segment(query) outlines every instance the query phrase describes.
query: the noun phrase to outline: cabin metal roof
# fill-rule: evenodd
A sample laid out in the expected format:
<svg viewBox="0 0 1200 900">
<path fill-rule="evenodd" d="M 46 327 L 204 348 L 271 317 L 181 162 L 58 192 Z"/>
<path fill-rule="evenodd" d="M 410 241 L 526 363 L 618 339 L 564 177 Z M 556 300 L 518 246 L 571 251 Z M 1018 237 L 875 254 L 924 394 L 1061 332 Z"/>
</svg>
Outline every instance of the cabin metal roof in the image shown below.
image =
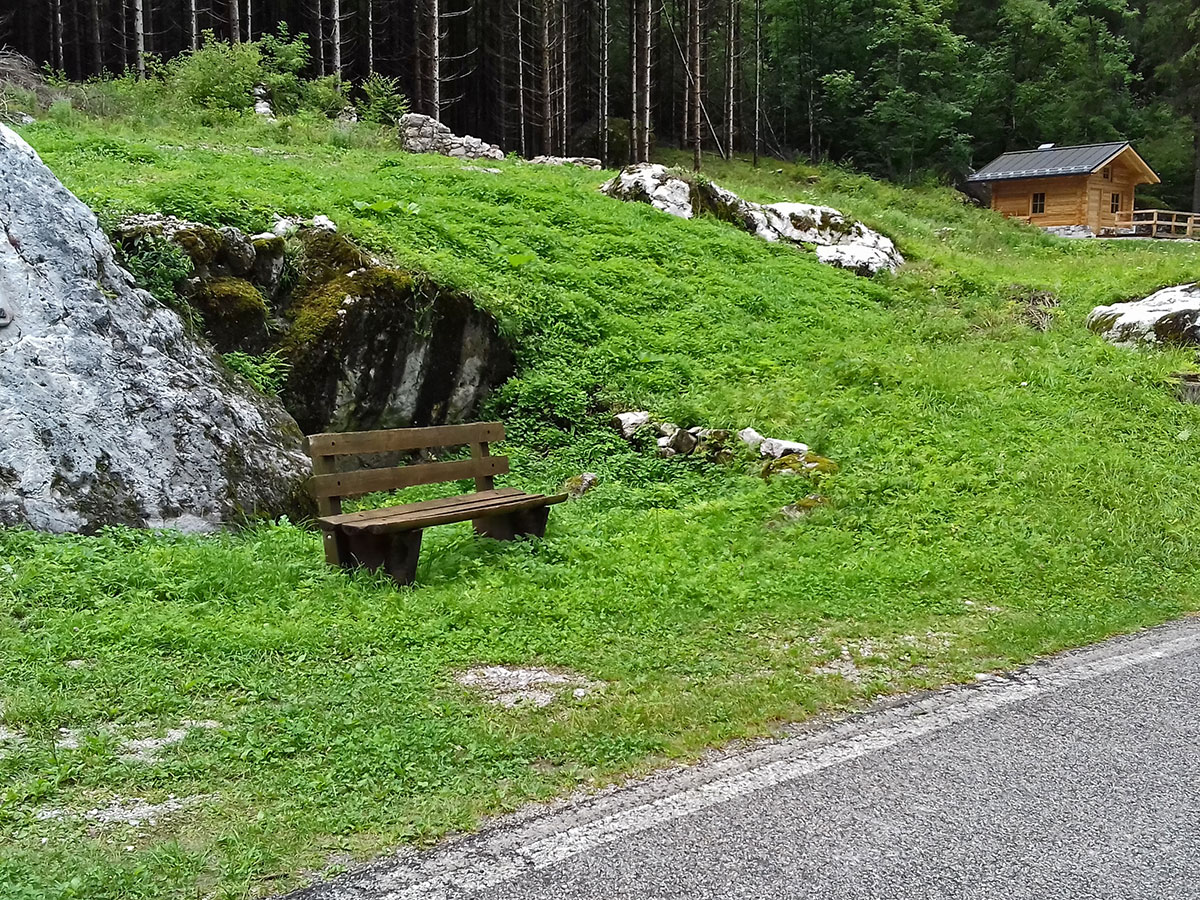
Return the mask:
<svg viewBox="0 0 1200 900">
<path fill-rule="evenodd" d="M 1091 174 L 1131 146 L 1129 142 L 1122 141 L 1097 144 L 1011 152 L 1002 155 L 969 177 L 968 182 L 988 182 L 1008 180 Z"/>
</svg>

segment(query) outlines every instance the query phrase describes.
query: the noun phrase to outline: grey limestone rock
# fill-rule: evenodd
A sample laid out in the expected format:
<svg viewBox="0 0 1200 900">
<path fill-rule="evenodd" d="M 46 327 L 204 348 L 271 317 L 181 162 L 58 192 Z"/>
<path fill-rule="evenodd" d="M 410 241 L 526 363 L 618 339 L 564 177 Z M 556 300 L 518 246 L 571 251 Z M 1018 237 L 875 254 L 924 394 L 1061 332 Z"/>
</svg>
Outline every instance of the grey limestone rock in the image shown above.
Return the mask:
<svg viewBox="0 0 1200 900">
<path fill-rule="evenodd" d="M 114 260 L 114 251 L 91 212 L 54 177 L 33 150 L 14 132 L 0 124 L 0 301 L 10 320 L 0 331 L 0 380 L 5 397 L 0 409 L 0 525 L 25 525 L 52 532 L 90 531 L 108 524 L 206 530 L 250 516 L 304 512 L 303 484 L 310 471 L 297 426 L 282 408 L 225 370 L 208 347 L 189 334 L 178 314 L 155 303 Z"/>
</svg>

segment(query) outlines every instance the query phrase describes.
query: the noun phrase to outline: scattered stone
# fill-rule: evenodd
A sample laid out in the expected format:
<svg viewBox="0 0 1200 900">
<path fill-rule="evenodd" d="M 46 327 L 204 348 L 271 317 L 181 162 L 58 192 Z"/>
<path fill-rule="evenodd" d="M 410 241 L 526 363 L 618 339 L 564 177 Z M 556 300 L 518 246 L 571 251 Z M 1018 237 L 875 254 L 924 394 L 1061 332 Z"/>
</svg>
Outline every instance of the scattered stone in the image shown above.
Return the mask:
<svg viewBox="0 0 1200 900">
<path fill-rule="evenodd" d="M 178 313 L 153 301 L 116 262 L 113 249 L 90 210 L 64 188 L 17 133 L 0 124 L 0 209 L 5 209 L 6 240 L 0 241 L 0 294 L 13 322 L 0 331 L 0 380 L 5 390 L 5 415 L 0 420 L 0 523 L 54 532 L 93 531 L 107 524 L 203 531 L 259 515 L 304 517 L 309 506 L 303 487 L 311 470 L 300 431 L 281 406 L 228 375 L 209 348 L 190 333 Z"/>
<path fill-rule="evenodd" d="M 578 674 L 541 668 L 515 668 L 504 666 L 488 666 L 473 668 L 459 674 L 455 679 L 459 684 L 477 691 L 490 703 L 510 709 L 528 703 L 539 708 L 546 707 L 568 693 L 575 699 L 582 699 L 603 687 L 603 683 L 590 680 Z"/>
<path fill-rule="evenodd" d="M 270 122 L 275 122 L 276 120 L 274 112 L 269 100 L 269 92 L 265 85 L 259 84 L 254 87 L 253 91 L 254 101 L 254 113 Z"/>
<path fill-rule="evenodd" d="M 596 158 L 584 157 L 564 157 L 543 155 L 532 158 L 528 162 L 535 165 L 564 166 L 575 166 L 598 170 L 602 169 L 602 161 Z"/>
<path fill-rule="evenodd" d="M 770 242 L 786 242 L 801 246 L 814 246 L 818 261 L 866 276 L 899 268 L 905 262 L 891 240 L 859 223 L 848 219 L 838 210 L 828 207 L 799 203 L 758 204 L 749 202 L 712 182 L 675 173 L 661 165 L 644 163 L 625 168 L 600 189 L 608 195 L 626 201 L 647 203 L 676 217 L 687 219 L 706 213 L 733 224 Z"/>
<path fill-rule="evenodd" d="M 464 166 L 461 171 L 467 171 L 497 175 L 502 174 L 502 170 L 498 168 L 474 166 Z"/>
<path fill-rule="evenodd" d="M 766 438 L 750 426 L 738 432 L 738 438 L 752 450 L 759 450 Z"/>
<path fill-rule="evenodd" d="M 37 119 L 28 113 L 20 113 L 17 118 L 17 123 L 24 126 L 35 124 Z"/>
<path fill-rule="evenodd" d="M 322 214 L 318 214 L 311 219 L 311 224 L 314 229 L 337 233 L 338 229 L 337 225 L 327 216 Z"/>
<path fill-rule="evenodd" d="M 571 499 L 579 499 L 587 493 L 598 483 L 599 477 L 596 473 L 587 472 L 569 479 L 563 484 L 563 490 L 568 494 Z"/>
<path fill-rule="evenodd" d="M 1200 283 L 1165 288 L 1143 300 L 1096 307 L 1087 318 L 1087 326 L 1114 345 L 1130 347 L 1143 344 L 1190 345 L 1200 344 Z"/>
<path fill-rule="evenodd" d="M 407 114 L 402 119 L 400 125 L 402 147 L 409 153 L 431 153 L 450 157 L 474 160 L 481 159 L 504 160 L 504 153 L 500 148 L 475 137 L 454 135 L 449 128 L 431 117 L 418 114 Z"/>
<path fill-rule="evenodd" d="M 1076 225 L 1074 226 L 1055 226 L 1047 227 L 1043 229 L 1047 234 L 1058 237 L 1068 239 L 1095 239 L 1097 236 L 1090 227 L 1083 225 Z"/>
<path fill-rule="evenodd" d="M 614 418 L 614 425 L 619 428 L 624 438 L 631 440 L 639 429 L 650 423 L 650 413 L 645 411 L 618 413 Z"/>
</svg>

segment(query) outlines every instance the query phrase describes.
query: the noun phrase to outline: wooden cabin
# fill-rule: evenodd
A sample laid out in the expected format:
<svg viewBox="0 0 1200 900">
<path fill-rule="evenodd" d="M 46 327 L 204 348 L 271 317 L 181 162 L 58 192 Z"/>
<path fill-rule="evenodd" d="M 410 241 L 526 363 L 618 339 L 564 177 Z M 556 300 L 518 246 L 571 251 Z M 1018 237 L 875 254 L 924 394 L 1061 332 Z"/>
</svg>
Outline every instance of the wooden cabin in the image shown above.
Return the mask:
<svg viewBox="0 0 1200 900">
<path fill-rule="evenodd" d="M 1086 226 L 1098 235 L 1105 229 L 1130 226 L 1137 185 L 1160 183 L 1160 179 L 1127 141 L 1066 147 L 1047 144 L 1035 150 L 1005 153 L 968 178 L 968 182 L 987 185 L 991 191 L 991 208 L 1008 217 L 1020 218 L 1040 227 Z"/>
</svg>

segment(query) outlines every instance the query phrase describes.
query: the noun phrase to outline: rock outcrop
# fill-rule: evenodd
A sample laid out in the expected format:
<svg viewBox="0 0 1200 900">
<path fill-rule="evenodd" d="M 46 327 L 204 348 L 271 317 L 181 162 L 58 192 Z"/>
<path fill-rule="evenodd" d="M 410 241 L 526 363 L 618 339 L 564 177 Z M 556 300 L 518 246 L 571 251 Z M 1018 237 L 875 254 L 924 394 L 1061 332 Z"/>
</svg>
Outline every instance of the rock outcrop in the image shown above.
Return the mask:
<svg viewBox="0 0 1200 900">
<path fill-rule="evenodd" d="M 477 308 L 469 296 L 440 287 L 421 275 L 385 265 L 334 232 L 313 229 L 299 232 L 303 248 L 300 283 L 281 311 L 289 326 L 281 347 L 293 367 L 282 398 L 306 432 L 377 429 L 460 422 L 473 415 L 486 394 L 513 374 L 513 357 L 492 316 Z"/>
<path fill-rule="evenodd" d="M 407 114 L 402 118 L 400 127 L 403 148 L 409 153 L 428 153 L 463 159 L 504 159 L 504 153 L 500 148 L 475 137 L 455 135 L 449 128 L 431 117 L 418 114 Z"/>
<path fill-rule="evenodd" d="M 836 209 L 800 203 L 758 204 L 747 201 L 707 180 L 685 177 L 661 165 L 644 163 L 626 168 L 601 188 L 607 195 L 626 201 L 647 203 L 669 214 L 688 220 L 707 213 L 771 242 L 783 242 L 812 247 L 821 262 L 867 276 L 883 271 L 894 271 L 905 262 L 890 239 L 846 217 Z"/>
<path fill-rule="evenodd" d="M 1200 283 L 1167 288 L 1139 301 L 1096 307 L 1089 316 L 1087 322 L 1088 327 L 1112 343 L 1123 346 L 1143 344 L 1200 345 Z"/>
<path fill-rule="evenodd" d="M 201 314 L 204 331 L 221 352 L 241 351 L 256 355 L 277 350 L 291 369 L 280 397 L 306 433 L 401 427 L 463 421 L 474 415 L 485 396 L 513 373 L 513 359 L 494 319 L 461 293 L 441 288 L 422 275 L 393 267 L 352 243 L 327 216 L 319 215 L 306 222 L 288 218 L 278 220 L 272 232 L 249 236 L 230 228 L 218 228 L 161 216 L 134 216 L 118 226 L 115 235 L 122 247 L 134 252 L 146 237 L 168 240 L 191 259 L 192 275 L 176 284 L 177 295 Z"/>
<path fill-rule="evenodd" d="M 134 286 L 130 275 L 116 264 L 113 249 L 91 212 L 58 182 L 30 147 L 12 131 L 0 125 L 0 299 L 8 323 L 0 328 L 0 379 L 6 396 L 0 414 L 0 525 L 24 524 L 52 532 L 90 531 L 108 524 L 206 530 L 250 516 L 304 512 L 303 488 L 310 469 L 296 424 L 282 408 L 225 370 L 209 349 L 190 335 L 179 315 Z"/>
</svg>

